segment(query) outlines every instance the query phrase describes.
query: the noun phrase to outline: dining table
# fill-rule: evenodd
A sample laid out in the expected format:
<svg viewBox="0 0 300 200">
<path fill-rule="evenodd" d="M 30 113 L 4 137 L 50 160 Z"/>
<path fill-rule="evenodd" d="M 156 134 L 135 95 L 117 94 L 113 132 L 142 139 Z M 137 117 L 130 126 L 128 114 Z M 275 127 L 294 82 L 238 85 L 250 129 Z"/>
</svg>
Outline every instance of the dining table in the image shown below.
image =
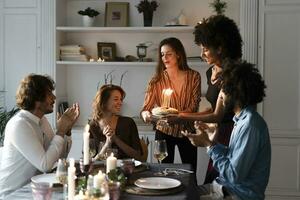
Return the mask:
<svg viewBox="0 0 300 200">
<path fill-rule="evenodd" d="M 197 187 L 196 176 L 195 172 L 191 171 L 191 164 L 178 164 L 162 163 L 160 167 L 158 163 L 142 163 L 142 166 L 136 167 L 137 169 L 130 175 L 128 179 L 128 183 L 124 191 L 121 192 L 120 200 L 138 200 L 142 199 L 145 200 L 149 199 L 162 200 L 195 200 L 199 198 Z M 158 177 L 169 178 L 177 180 L 180 182 L 180 186 L 169 190 L 149 190 L 150 192 L 145 192 L 144 188 L 139 188 L 134 184 L 138 179 L 143 178 L 148 178 L 150 177 Z M 9 195 L 4 199 L 15 200 L 32 200 L 33 198 L 30 183 L 27 184 Z M 52 191 L 52 195 L 51 199 L 56 200 L 61 200 L 65 199 L 64 197 L 63 190 L 58 190 L 56 189 Z M 163 176 L 158 176 L 154 174 L 160 170 L 167 173 Z M 150 191 L 155 191 L 153 193 Z"/>
</svg>

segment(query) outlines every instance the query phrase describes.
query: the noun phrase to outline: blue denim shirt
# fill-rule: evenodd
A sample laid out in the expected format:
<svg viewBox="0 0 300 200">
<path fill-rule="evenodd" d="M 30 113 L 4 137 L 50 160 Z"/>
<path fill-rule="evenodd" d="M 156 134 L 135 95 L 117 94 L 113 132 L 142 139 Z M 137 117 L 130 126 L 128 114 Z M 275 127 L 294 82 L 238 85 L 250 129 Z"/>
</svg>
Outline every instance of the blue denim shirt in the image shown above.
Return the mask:
<svg viewBox="0 0 300 200">
<path fill-rule="evenodd" d="M 253 107 L 248 107 L 243 109 L 238 116 L 234 116 L 233 120 L 235 123 L 230 140 L 229 147 L 219 144 L 217 144 L 209 149 L 208 153 L 212 159 L 214 167 L 219 171 L 219 177 L 215 180 L 220 184 L 225 186 L 228 190 L 236 195 L 241 199 L 253 199 L 257 200 L 264 199 L 264 193 L 269 179 L 271 159 L 271 148 L 268 128 L 266 123 L 262 117 L 255 111 Z"/>
</svg>

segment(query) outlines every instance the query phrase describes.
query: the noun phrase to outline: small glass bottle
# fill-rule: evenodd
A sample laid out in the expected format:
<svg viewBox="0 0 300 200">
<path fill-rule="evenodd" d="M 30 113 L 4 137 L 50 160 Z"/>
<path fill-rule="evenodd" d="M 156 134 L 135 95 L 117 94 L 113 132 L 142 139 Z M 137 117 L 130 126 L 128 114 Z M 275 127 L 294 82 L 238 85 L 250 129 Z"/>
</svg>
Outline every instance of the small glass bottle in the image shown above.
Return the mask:
<svg viewBox="0 0 300 200">
<path fill-rule="evenodd" d="M 94 188 L 93 185 L 94 179 L 93 175 L 89 175 L 88 177 L 86 190 L 86 194 L 87 194 L 89 199 L 94 197 L 93 196 L 94 191 L 93 193 Z"/>
</svg>

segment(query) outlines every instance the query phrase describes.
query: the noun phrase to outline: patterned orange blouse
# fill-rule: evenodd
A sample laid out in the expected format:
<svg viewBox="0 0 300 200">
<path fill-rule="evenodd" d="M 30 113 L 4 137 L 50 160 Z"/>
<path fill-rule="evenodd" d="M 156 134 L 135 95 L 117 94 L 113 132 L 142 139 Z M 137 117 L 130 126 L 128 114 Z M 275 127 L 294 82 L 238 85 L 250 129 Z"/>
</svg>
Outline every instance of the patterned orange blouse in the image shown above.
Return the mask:
<svg viewBox="0 0 300 200">
<path fill-rule="evenodd" d="M 149 83 L 145 96 L 144 103 L 142 111 L 147 111 L 151 112 L 154 107 L 161 106 L 162 102 L 162 93 L 163 89 L 171 88 L 174 92 L 172 94 L 171 98 L 170 107 L 178 109 L 179 112 L 185 111 L 186 112 L 197 112 L 201 98 L 201 77 L 199 73 L 191 69 L 187 70 L 184 84 L 180 94 L 177 94 L 169 77 L 167 72 L 165 70 L 160 80 L 156 82 L 152 79 Z M 163 127 L 159 122 L 156 125 L 156 129 L 168 135 L 176 137 L 183 137 L 180 132 L 183 130 L 187 130 L 190 132 L 195 132 L 195 130 L 192 122 L 183 122 L 179 124 L 176 124 L 168 126 L 164 125 Z"/>
</svg>

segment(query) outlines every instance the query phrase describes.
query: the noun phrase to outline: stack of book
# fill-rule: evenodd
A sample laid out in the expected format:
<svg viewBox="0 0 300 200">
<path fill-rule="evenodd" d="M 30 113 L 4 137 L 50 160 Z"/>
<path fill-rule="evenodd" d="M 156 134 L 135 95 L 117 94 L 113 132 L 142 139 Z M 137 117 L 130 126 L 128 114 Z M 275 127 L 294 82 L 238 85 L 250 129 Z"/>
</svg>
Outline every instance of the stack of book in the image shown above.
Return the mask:
<svg viewBox="0 0 300 200">
<path fill-rule="evenodd" d="M 89 56 L 85 55 L 85 50 L 82 46 L 78 45 L 61 45 L 60 48 L 60 60 L 65 61 L 87 61 L 89 60 Z"/>
</svg>

